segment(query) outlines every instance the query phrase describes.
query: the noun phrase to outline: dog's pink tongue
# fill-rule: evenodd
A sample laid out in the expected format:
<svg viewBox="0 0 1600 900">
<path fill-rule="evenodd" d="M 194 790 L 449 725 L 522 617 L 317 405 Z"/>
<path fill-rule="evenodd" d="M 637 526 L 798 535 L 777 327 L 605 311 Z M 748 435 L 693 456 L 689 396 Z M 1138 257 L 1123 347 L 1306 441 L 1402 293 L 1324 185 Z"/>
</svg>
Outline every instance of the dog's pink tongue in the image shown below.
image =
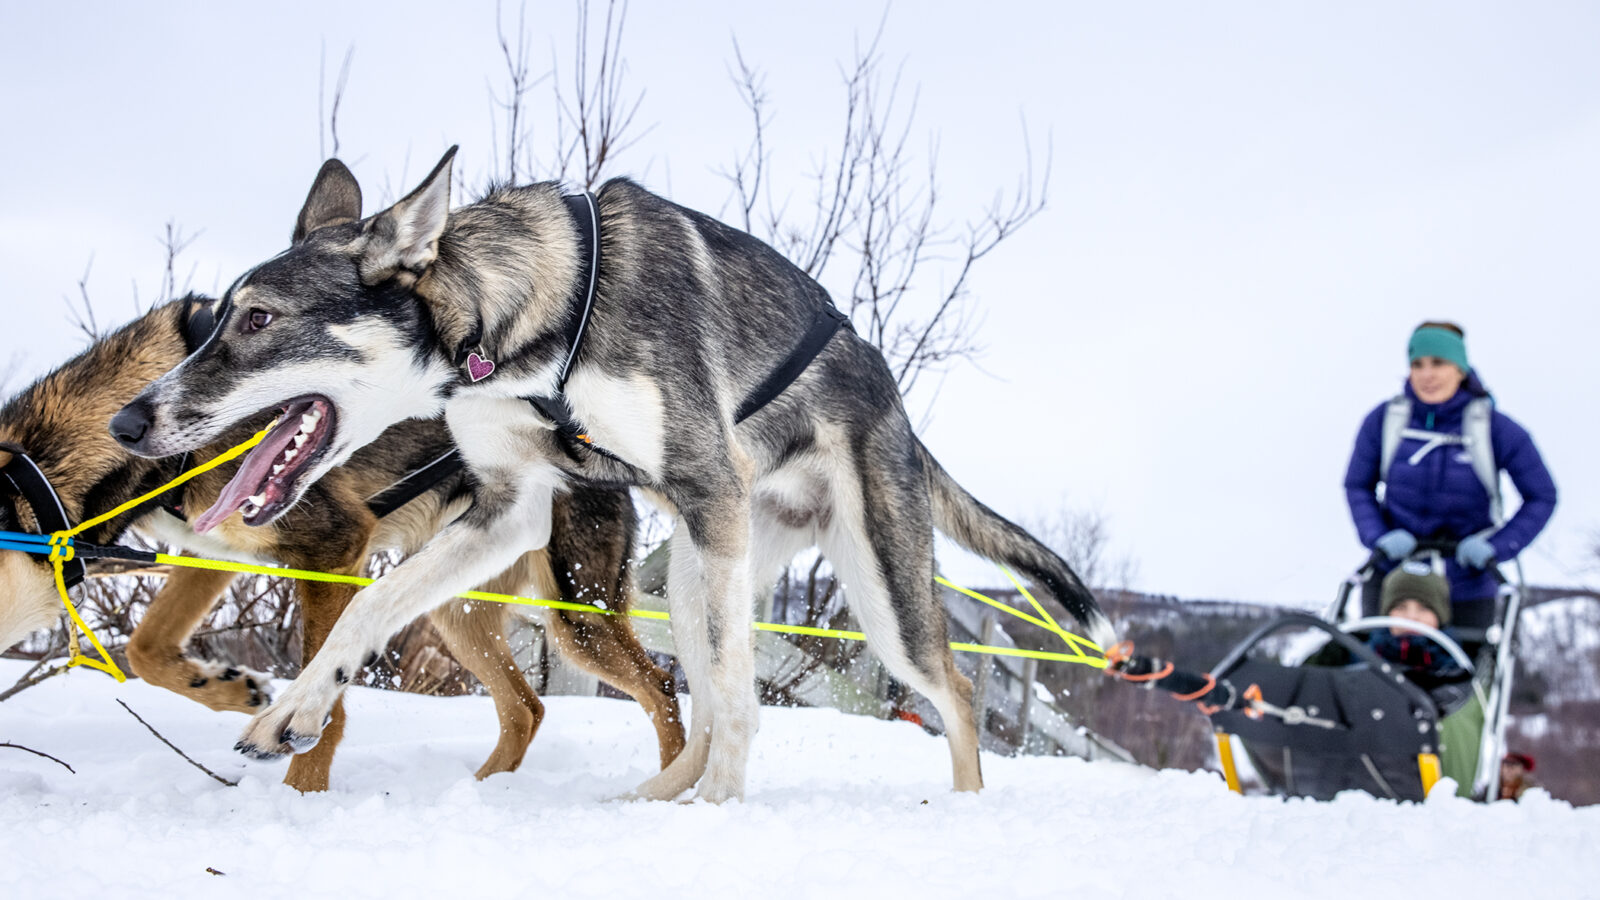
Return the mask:
<svg viewBox="0 0 1600 900">
<path fill-rule="evenodd" d="M 237 472 L 221 492 L 216 502 L 193 521 L 192 528 L 197 533 L 206 533 L 243 506 L 253 494 L 261 490 L 271 467 L 299 429 L 299 414 L 284 414 L 283 420 L 262 442 L 246 455 Z"/>
<path fill-rule="evenodd" d="M 260 479 L 251 474 L 251 458 L 247 458 L 232 480 L 225 487 L 216 502 L 193 521 L 192 527 L 195 532 L 202 533 L 208 532 L 234 512 L 242 507 L 260 483 Z M 260 452 L 258 448 L 250 457 Z"/>
</svg>

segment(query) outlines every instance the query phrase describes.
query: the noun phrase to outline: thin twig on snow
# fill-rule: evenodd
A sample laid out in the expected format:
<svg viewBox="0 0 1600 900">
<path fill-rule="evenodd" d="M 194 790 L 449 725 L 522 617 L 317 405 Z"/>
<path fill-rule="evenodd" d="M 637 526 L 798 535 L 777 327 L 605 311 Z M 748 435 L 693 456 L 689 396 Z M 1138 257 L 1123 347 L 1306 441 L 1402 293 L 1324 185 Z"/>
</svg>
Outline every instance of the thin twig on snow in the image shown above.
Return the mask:
<svg viewBox="0 0 1600 900">
<path fill-rule="evenodd" d="M 160 740 L 189 763 L 204 772 L 212 778 L 221 783 L 228 786 L 237 786 L 237 782 L 231 781 L 218 775 L 214 772 L 189 756 L 165 737 L 135 712 L 120 698 L 116 702 Z"/>
<path fill-rule="evenodd" d="M 71 773 L 76 774 L 74 769 L 70 765 L 59 759 L 49 754 L 24 746 L 10 742 L 0 742 L 0 747 L 4 747 L 21 750 L 50 760 L 61 765 Z"/>
</svg>

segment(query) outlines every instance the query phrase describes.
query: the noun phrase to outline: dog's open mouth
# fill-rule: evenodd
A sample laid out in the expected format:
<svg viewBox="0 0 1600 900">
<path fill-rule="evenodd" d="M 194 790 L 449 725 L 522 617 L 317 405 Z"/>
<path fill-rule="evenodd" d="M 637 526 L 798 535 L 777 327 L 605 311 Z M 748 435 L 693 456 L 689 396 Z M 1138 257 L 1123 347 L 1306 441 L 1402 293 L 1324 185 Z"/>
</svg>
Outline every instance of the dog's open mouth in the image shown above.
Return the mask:
<svg viewBox="0 0 1600 900">
<path fill-rule="evenodd" d="M 222 491 L 217 501 L 194 521 L 192 528 L 199 533 L 209 531 L 235 511 L 240 511 L 247 526 L 268 523 L 281 513 L 295 495 L 295 482 L 323 453 L 335 429 L 334 405 L 322 396 L 306 396 L 289 401 L 280 413 L 277 423 L 262 441 L 244 459 L 237 473 Z"/>
</svg>

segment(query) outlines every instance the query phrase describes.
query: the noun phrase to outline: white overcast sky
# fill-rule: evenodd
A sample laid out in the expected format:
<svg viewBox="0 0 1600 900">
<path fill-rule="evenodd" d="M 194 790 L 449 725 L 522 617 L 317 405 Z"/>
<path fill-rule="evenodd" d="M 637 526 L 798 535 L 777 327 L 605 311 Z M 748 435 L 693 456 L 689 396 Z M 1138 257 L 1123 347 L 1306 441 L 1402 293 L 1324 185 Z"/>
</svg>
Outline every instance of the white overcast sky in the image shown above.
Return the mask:
<svg viewBox="0 0 1600 900">
<path fill-rule="evenodd" d="M 1117 552 L 1137 559 L 1139 588 L 1184 596 L 1320 604 L 1361 557 L 1339 485 L 1359 418 L 1401 384 L 1407 331 L 1425 317 L 1450 317 L 1466 325 L 1470 353 L 1506 412 L 1532 430 L 1563 494 L 1553 523 L 1525 558 L 1537 582 L 1595 582 L 1588 549 L 1600 527 L 1595 398 L 1600 379 L 1600 8 L 1588 3 L 902 3 L 888 9 L 884 51 L 917 93 L 917 143 L 936 137 L 946 214 L 973 213 L 1023 168 L 1020 113 L 1032 126 L 1036 156 L 1054 135 L 1050 208 L 978 269 L 973 286 L 984 307 L 981 362 L 951 371 L 923 437 L 949 470 L 980 498 L 1013 518 L 1035 518 L 1067 504 L 1108 514 Z M 158 289 L 164 223 L 203 232 L 182 257 L 198 289 L 215 289 L 282 247 L 318 162 L 318 62 L 325 51 L 330 81 L 347 46 L 356 48 L 339 127 L 344 151 L 374 204 L 410 186 L 452 142 L 462 144 L 461 167 L 482 178 L 491 157 L 488 85 L 501 77 L 491 3 L 86 4 L 9 2 L 0 7 L 1 266 L 11 391 L 82 347 L 62 305 L 93 257 L 88 285 L 102 318 L 124 320 Z M 795 188 L 839 130 L 839 65 L 875 27 L 884 8 L 863 3 L 634 2 L 624 44 L 629 86 L 646 91 L 638 122 L 651 128 L 620 168 L 681 203 L 717 213 L 728 193 L 717 173 L 749 138 L 746 114 L 727 75 L 734 37 L 768 76 L 776 178 Z M 573 15 L 569 2 L 530 2 L 536 69 L 569 52 Z M 946 556 L 955 576 L 992 584 L 992 569 Z M 535 145 L 548 145 L 553 122 L 535 118 Z"/>
</svg>

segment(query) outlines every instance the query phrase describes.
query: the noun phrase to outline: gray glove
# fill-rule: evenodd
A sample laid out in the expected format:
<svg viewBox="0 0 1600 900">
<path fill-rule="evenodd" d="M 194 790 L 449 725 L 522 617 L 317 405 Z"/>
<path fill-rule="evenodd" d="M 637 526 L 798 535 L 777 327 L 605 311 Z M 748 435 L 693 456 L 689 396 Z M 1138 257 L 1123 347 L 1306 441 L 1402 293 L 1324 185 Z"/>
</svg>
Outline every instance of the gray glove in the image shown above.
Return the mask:
<svg viewBox="0 0 1600 900">
<path fill-rule="evenodd" d="M 1417 547 L 1417 539 L 1410 533 L 1403 529 L 1395 529 L 1384 534 L 1375 541 L 1374 548 L 1391 560 L 1398 561 L 1407 557 Z"/>
<path fill-rule="evenodd" d="M 1496 556 L 1496 550 L 1488 540 L 1480 535 L 1474 535 L 1458 542 L 1456 554 L 1456 560 L 1458 564 L 1465 568 L 1480 570 L 1486 569 L 1494 560 Z"/>
</svg>

